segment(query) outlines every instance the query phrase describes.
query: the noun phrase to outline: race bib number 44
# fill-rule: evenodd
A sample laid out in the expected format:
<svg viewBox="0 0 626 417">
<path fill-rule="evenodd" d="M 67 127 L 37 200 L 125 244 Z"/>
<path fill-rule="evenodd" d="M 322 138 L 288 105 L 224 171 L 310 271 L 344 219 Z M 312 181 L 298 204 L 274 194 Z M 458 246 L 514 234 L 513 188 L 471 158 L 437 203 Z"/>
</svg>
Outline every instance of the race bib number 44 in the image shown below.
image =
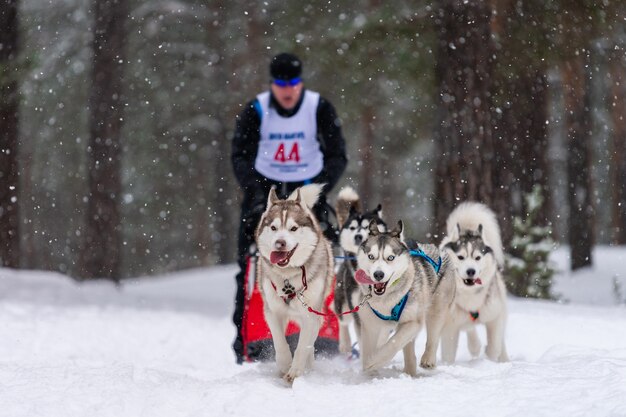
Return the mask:
<svg viewBox="0 0 626 417">
<path fill-rule="evenodd" d="M 296 162 L 300 162 L 300 156 L 299 151 L 298 142 L 294 142 L 291 147 L 287 154 L 286 149 L 285 143 L 280 143 L 274 155 L 274 160 L 282 163 L 291 162 L 291 161 Z"/>
</svg>

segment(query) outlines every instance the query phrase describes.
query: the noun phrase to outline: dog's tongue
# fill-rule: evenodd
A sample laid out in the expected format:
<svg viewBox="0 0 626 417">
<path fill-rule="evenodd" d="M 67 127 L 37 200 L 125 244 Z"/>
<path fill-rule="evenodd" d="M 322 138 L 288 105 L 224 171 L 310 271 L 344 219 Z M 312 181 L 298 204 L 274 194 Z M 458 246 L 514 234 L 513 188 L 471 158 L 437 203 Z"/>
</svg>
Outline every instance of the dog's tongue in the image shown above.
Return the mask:
<svg viewBox="0 0 626 417">
<path fill-rule="evenodd" d="M 364 270 L 360 269 L 358 269 L 355 273 L 355 279 L 358 283 L 368 285 L 372 285 L 377 284 L 377 283 L 371 280 L 365 272 Z"/>
<path fill-rule="evenodd" d="M 474 278 L 474 283 L 480 285 L 482 285 L 482 282 L 480 278 L 476 278 L 475 280 Z"/>
<path fill-rule="evenodd" d="M 288 251 L 272 251 L 270 254 L 270 260 L 272 264 L 276 264 L 284 260 L 288 257 L 289 253 Z"/>
</svg>

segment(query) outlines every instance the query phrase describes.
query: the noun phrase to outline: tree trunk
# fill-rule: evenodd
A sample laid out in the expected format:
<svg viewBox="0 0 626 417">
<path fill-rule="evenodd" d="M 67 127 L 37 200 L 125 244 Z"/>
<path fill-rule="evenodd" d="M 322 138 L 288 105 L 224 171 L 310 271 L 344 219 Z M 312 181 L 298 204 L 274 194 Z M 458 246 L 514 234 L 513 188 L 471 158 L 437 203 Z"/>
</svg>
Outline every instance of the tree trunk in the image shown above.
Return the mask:
<svg viewBox="0 0 626 417">
<path fill-rule="evenodd" d="M 531 193 L 535 185 L 541 185 L 544 202 L 537 215 L 538 225 L 547 225 L 549 221 L 548 177 L 548 164 L 547 160 L 548 146 L 546 123 L 548 108 L 547 81 L 544 67 L 520 73 L 516 81 L 511 84 L 511 106 L 506 112 L 507 129 L 505 131 L 512 143 L 508 150 L 509 158 L 507 162 L 512 173 L 513 181 L 511 185 L 516 191 L 509 193 L 510 197 L 508 203 L 512 215 L 525 218 L 529 210 L 525 203 L 524 195 Z"/>
<path fill-rule="evenodd" d="M 127 0 L 95 0 L 95 26 L 93 44 L 93 53 L 92 85 L 89 99 L 90 113 L 89 127 L 90 131 L 89 160 L 89 193 L 84 245 L 82 249 L 82 278 L 109 278 L 117 281 L 120 277 L 121 251 L 121 226 L 120 211 L 121 177 L 121 131 L 123 120 L 122 80 L 125 57 L 125 19 L 128 14 Z"/>
<path fill-rule="evenodd" d="M 611 188 L 611 227 L 613 231 L 611 238 L 613 243 L 619 245 L 626 245 L 626 90 L 624 73 L 626 67 L 621 48 L 619 54 L 613 54 L 609 66 L 611 87 L 610 85 L 609 112 L 612 123 L 611 138 L 610 169 L 609 173 L 610 179 L 609 183 Z"/>
<path fill-rule="evenodd" d="M 508 247 L 513 234 L 513 217 L 518 216 L 525 218 L 529 210 L 526 206 L 524 195 L 530 193 L 537 184 L 542 187 L 544 202 L 540 208 L 536 218 L 540 225 L 549 225 L 552 201 L 548 186 L 548 136 L 546 122 L 548 118 L 548 104 L 547 69 L 542 60 L 541 49 L 529 54 L 528 43 L 545 38 L 546 30 L 542 23 L 546 18 L 543 13 L 543 5 L 539 2 L 519 2 L 515 0 L 492 0 L 495 11 L 491 26 L 498 43 L 499 55 L 497 77 L 494 90 L 499 97 L 500 114 L 494 138 L 497 170 L 494 171 L 494 208 L 499 216 L 503 242 Z M 539 22 L 538 25 L 529 26 L 529 22 Z"/>
<path fill-rule="evenodd" d="M 373 181 L 376 176 L 376 168 L 374 156 L 375 136 L 374 132 L 375 114 L 372 105 L 366 104 L 362 109 L 362 122 L 363 136 L 360 148 L 360 156 L 361 162 L 359 178 L 359 194 L 362 200 L 371 205 L 374 198 L 374 186 Z"/>
<path fill-rule="evenodd" d="M 522 185 L 522 192 L 526 194 L 531 193 L 535 185 L 541 186 L 544 203 L 538 210 L 536 219 L 538 225 L 548 225 L 550 221 L 550 212 L 551 200 L 548 188 L 548 138 L 546 120 L 548 120 L 548 94 L 546 69 L 542 67 L 524 74 L 524 91 L 526 92 L 525 111 L 520 118 L 526 120 L 526 125 L 523 129 L 525 148 L 523 152 L 523 156 L 519 162 L 523 168 L 520 173 L 520 178 Z M 521 215 L 525 217 L 529 210 L 522 198 L 522 210 Z"/>
<path fill-rule="evenodd" d="M 579 55 L 571 58 L 564 62 L 562 69 L 565 92 L 564 96 L 565 108 L 565 123 L 567 135 L 568 151 L 568 191 L 569 215 L 569 239 L 571 254 L 571 265 L 572 271 L 592 264 L 593 228 L 594 209 L 592 203 L 591 162 L 591 124 L 590 91 L 585 67 L 586 59 Z"/>
<path fill-rule="evenodd" d="M 19 69 L 17 64 L 18 46 L 18 21 L 17 16 L 18 4 L 17 0 L 3 0 L 0 4 L 0 266 L 19 268 L 20 264 L 19 204 L 18 163 L 18 122 L 19 88 L 17 79 L 19 74 Z"/>
<path fill-rule="evenodd" d="M 231 56 L 229 61 L 226 57 L 230 55 L 223 51 L 225 40 L 219 38 L 228 34 L 225 30 L 230 4 L 224 0 L 212 3 L 214 19 L 208 32 L 215 42 L 217 51 L 222 58 L 215 67 L 215 79 L 224 91 L 255 91 L 260 88 L 269 89 L 269 54 L 262 44 L 264 33 L 264 22 L 265 16 L 259 3 L 247 0 L 245 6 L 248 13 L 242 24 L 245 29 L 245 47 L 242 54 Z M 212 201 L 213 206 L 211 223 L 213 231 L 211 252 L 220 264 L 236 261 L 237 234 L 233 232 L 233 226 L 238 227 L 239 212 L 236 201 L 236 188 L 231 185 L 235 182 L 230 159 L 232 134 L 230 127 L 241 108 L 232 108 L 223 104 L 230 101 L 224 95 L 224 101 L 213 110 L 218 126 L 214 132 L 218 140 L 214 149 L 212 172 L 212 186 L 214 190 Z M 233 78 L 229 75 L 236 72 L 238 76 Z"/>
<path fill-rule="evenodd" d="M 491 82 L 493 47 L 490 25 L 491 9 L 487 1 L 466 2 L 451 0 L 439 0 L 438 5 L 437 21 L 438 46 L 436 66 L 436 77 L 439 88 L 438 123 L 435 134 L 437 161 L 435 184 L 435 228 L 432 233 L 437 236 L 444 230 L 446 218 L 455 205 L 464 200 L 476 200 L 491 205 L 493 198 L 492 178 L 494 153 L 493 146 L 491 108 Z"/>
</svg>

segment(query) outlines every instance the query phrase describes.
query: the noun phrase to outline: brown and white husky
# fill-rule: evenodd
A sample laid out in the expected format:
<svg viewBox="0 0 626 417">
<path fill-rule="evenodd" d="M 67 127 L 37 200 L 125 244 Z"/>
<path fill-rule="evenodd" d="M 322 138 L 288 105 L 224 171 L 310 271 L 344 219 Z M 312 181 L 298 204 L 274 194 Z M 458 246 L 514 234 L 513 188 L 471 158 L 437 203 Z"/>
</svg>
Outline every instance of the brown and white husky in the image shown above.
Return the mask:
<svg viewBox="0 0 626 417">
<path fill-rule="evenodd" d="M 323 304 L 331 289 L 334 272 L 333 257 L 330 243 L 324 236 L 319 224 L 311 209 L 318 199 L 322 186 L 318 184 L 310 184 L 296 190 L 285 200 L 279 199 L 273 189 L 269 193 L 266 209 L 261 218 L 255 234 L 257 246 L 260 256 L 257 265 L 257 275 L 264 304 L 265 319 L 270 329 L 276 353 L 276 362 L 282 377 L 289 383 L 312 367 L 314 356 L 314 346 L 322 321 L 321 317 L 309 311 L 309 307 L 318 311 L 322 311 Z M 291 319 L 300 325 L 299 339 L 293 357 L 285 336 L 285 329 Z"/>
</svg>

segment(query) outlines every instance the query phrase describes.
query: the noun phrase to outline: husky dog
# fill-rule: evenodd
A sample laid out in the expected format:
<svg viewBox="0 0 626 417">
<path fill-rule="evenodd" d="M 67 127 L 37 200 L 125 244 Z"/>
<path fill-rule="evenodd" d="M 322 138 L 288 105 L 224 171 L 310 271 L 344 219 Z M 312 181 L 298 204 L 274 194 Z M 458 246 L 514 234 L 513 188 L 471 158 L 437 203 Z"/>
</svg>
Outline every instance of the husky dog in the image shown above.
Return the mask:
<svg viewBox="0 0 626 417">
<path fill-rule="evenodd" d="M 421 250 L 411 252 L 402 239 L 403 224 L 400 220 L 392 232 L 380 233 L 375 223 L 370 223 L 370 236 L 360 247 L 358 253 L 359 268 L 354 277 L 359 283 L 364 296 L 369 298 L 368 305 L 359 310 L 361 321 L 361 340 L 363 367 L 366 371 L 378 369 L 386 364 L 402 349 L 404 356 L 404 371 L 410 375 L 416 375 L 415 340 L 421 328 L 425 325 L 427 333 L 426 347 L 419 365 L 426 369 L 436 367 L 436 353 L 442 328 L 451 306 L 455 292 L 454 271 L 446 256 L 441 256 L 437 247 L 433 245 L 421 245 Z M 394 331 L 393 335 L 389 338 L 390 331 Z"/>
<path fill-rule="evenodd" d="M 308 311 L 309 307 L 318 311 L 322 310 L 323 304 L 330 291 L 334 272 L 333 257 L 330 243 L 325 238 L 318 222 L 311 210 L 318 198 L 322 185 L 312 184 L 297 189 L 287 200 L 279 200 L 273 188 L 269 194 L 267 207 L 260 220 L 255 236 L 260 256 L 257 266 L 261 294 L 264 302 L 264 314 L 272 335 L 278 369 L 285 380 L 290 383 L 313 365 L 314 346 L 322 321 L 320 316 Z M 296 321 L 300 327 L 300 334 L 293 358 L 285 336 L 285 329 L 290 320 Z"/>
<path fill-rule="evenodd" d="M 442 337 L 442 360 L 452 364 L 455 360 L 460 330 L 467 330 L 469 351 L 474 357 L 479 355 L 481 347 L 474 325 L 480 323 L 485 324 L 487 332 L 487 341 L 486 354 L 489 359 L 501 362 L 508 361 L 504 338 L 507 315 L 506 290 L 500 271 L 504 262 L 504 257 L 499 226 L 494 212 L 483 204 L 474 202 L 465 202 L 452 211 L 447 220 L 447 233 L 440 245 L 441 249 L 448 252 L 456 270 L 457 293 L 451 313 L 445 325 Z"/>
<path fill-rule="evenodd" d="M 336 205 L 337 218 L 340 229 L 339 241 L 345 257 L 343 262 L 339 266 L 336 279 L 334 298 L 334 308 L 339 318 L 339 351 L 343 353 L 352 353 L 352 344 L 349 329 L 350 322 L 354 322 L 357 338 L 360 334 L 360 320 L 356 312 L 344 315 L 339 313 L 353 310 L 358 304 L 361 297 L 357 282 L 353 279 L 357 267 L 356 256 L 359 246 L 368 238 L 370 222 L 374 221 L 378 224 L 378 229 L 382 232 L 386 231 L 386 226 L 381 217 L 382 213 L 381 205 L 369 212 L 362 212 L 360 199 L 357 193 L 350 187 L 345 187 L 339 193 Z"/>
</svg>

